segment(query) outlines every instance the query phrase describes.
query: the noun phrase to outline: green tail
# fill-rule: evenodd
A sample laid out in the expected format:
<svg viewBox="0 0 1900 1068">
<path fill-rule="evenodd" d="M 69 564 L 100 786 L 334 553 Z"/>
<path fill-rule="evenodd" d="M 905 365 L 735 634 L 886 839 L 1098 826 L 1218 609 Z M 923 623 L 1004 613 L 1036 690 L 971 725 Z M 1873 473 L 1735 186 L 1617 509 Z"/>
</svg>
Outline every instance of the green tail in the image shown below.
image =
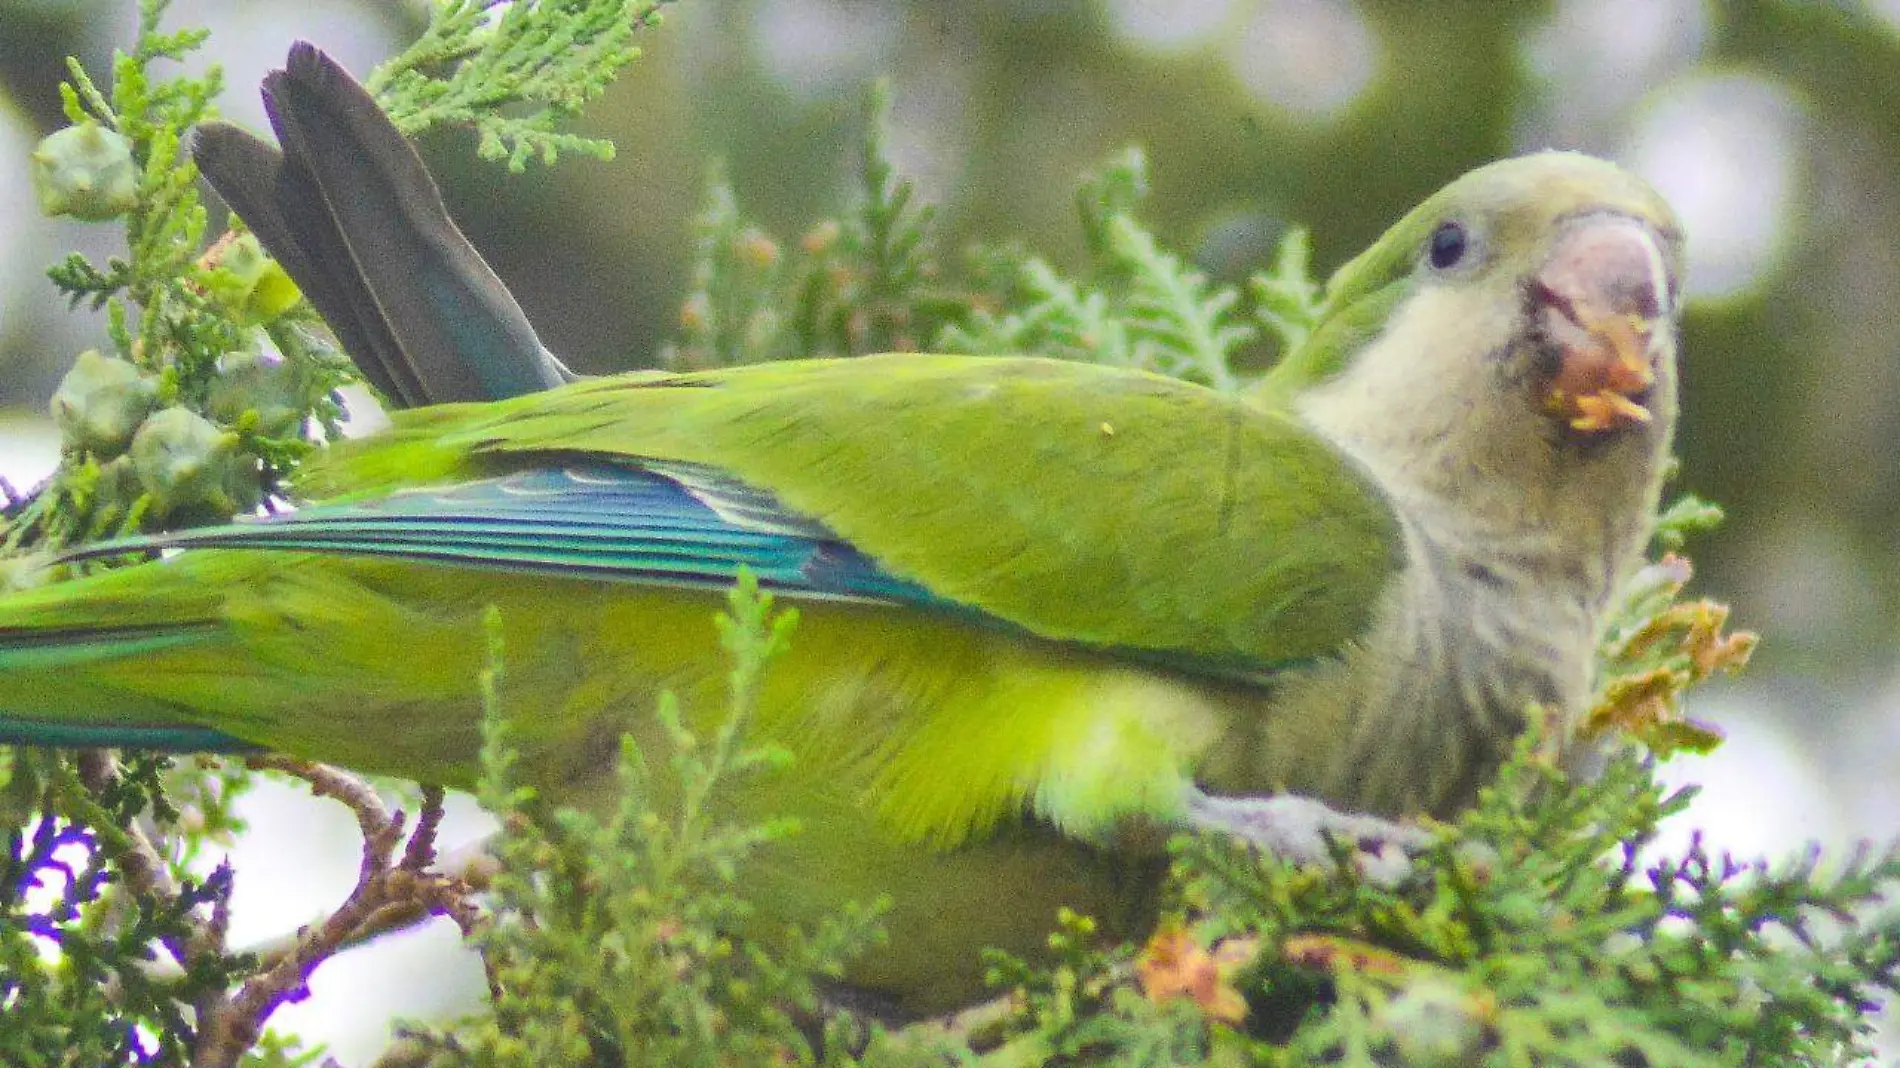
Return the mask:
<svg viewBox="0 0 1900 1068">
<path fill-rule="evenodd" d="M 166 593 L 189 592 L 190 583 L 178 582 L 165 566 L 105 574 L 0 598 L 0 744 L 53 747 L 115 747 L 187 752 L 230 752 L 257 748 L 222 732 L 184 721 L 175 705 L 137 690 L 138 666 L 162 655 L 215 644 L 223 629 L 220 623 L 188 613 L 192 602 L 204 602 L 203 589 L 181 603 Z"/>
</svg>

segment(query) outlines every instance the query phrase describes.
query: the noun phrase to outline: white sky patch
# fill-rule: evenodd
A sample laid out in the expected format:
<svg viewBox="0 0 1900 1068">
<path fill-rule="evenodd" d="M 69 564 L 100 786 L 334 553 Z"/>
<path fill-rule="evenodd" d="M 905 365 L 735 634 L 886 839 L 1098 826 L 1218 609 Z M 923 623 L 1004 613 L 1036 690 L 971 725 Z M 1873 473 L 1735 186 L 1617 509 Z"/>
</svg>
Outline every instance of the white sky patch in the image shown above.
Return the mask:
<svg viewBox="0 0 1900 1068">
<path fill-rule="evenodd" d="M 344 437 L 355 438 L 368 436 L 389 426 L 391 421 L 387 413 L 367 386 L 357 383 L 342 387 L 339 391 L 343 400 L 345 415 L 341 423 Z"/>
<path fill-rule="evenodd" d="M 1777 83 L 1745 73 L 1689 75 L 1666 85 L 1642 108 L 1620 160 L 1654 185 L 1677 210 L 1686 230 L 1688 257 L 1687 294 L 1692 298 L 1720 298 L 1742 294 L 1771 272 L 1786 241 L 1799 180 L 1797 157 L 1802 118 L 1788 91 Z"/>
<path fill-rule="evenodd" d="M 1806 740 L 1789 733 L 1785 717 L 1774 714 L 1772 696 L 1734 685 L 1717 694 L 1692 699 L 1691 715 L 1717 723 L 1726 737 L 1722 746 L 1708 756 L 1681 755 L 1658 765 L 1658 778 L 1669 787 L 1699 785 L 1702 791 L 1683 816 L 1663 823 L 1658 838 L 1643 852 L 1646 863 L 1665 856 L 1680 856 L 1697 830 L 1702 831 L 1711 851 L 1727 850 L 1742 859 L 1760 858 L 1781 859 L 1799 850 L 1803 843 L 1817 840 L 1837 849 L 1848 836 L 1838 796 L 1806 751 Z"/>
<path fill-rule="evenodd" d="M 50 475 L 57 463 L 59 452 L 58 432 L 49 415 L 43 412 L 37 413 L 10 409 L 0 412 L 0 473 L 15 489 L 24 492 Z"/>
<path fill-rule="evenodd" d="M 1186 51 L 1209 43 L 1233 23 L 1239 6 L 1236 0 L 1106 0 L 1105 7 L 1112 31 L 1126 44 L 1138 50 L 1162 53 Z"/>
<path fill-rule="evenodd" d="M 1381 46 L 1371 26 L 1348 0 L 1261 0 L 1240 28 L 1226 51 L 1236 77 L 1255 99 L 1313 121 L 1334 117 L 1362 94 L 1371 83 L 1381 63 Z"/>
<path fill-rule="evenodd" d="M 794 93 L 809 98 L 856 91 L 866 82 L 894 69 L 903 26 L 903 13 L 889 5 L 848 3 L 843 0 L 765 0 L 756 8 L 751 27 L 756 51 L 766 71 Z"/>
</svg>

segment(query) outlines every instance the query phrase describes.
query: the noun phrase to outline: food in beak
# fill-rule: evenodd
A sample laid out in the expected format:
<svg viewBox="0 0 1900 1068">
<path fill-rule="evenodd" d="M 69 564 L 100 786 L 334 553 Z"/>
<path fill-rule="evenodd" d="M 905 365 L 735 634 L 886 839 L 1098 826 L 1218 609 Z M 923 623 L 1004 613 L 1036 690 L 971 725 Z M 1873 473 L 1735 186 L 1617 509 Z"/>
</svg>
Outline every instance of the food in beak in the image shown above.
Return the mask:
<svg viewBox="0 0 1900 1068">
<path fill-rule="evenodd" d="M 1556 353 L 1555 371 L 1546 386 L 1545 407 L 1577 432 L 1600 433 L 1650 422 L 1653 416 L 1644 405 L 1654 377 L 1652 350 L 1657 323 L 1668 298 L 1667 271 L 1653 235 L 1638 221 L 1618 215 L 1593 215 L 1573 221 L 1563 233 L 1544 266 L 1531 282 L 1531 296 L 1544 340 Z"/>
</svg>

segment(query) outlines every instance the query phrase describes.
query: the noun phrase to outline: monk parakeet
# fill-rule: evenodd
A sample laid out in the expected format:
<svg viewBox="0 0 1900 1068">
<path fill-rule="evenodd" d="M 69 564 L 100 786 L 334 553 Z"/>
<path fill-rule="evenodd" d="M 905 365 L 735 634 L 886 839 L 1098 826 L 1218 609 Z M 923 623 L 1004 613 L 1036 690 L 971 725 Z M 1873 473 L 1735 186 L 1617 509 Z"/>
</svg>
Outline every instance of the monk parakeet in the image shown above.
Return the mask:
<svg viewBox="0 0 1900 1068">
<path fill-rule="evenodd" d="M 582 801 L 607 777 L 622 731 L 661 747 L 650 711 L 660 690 L 717 713 L 724 666 L 709 619 L 742 567 L 801 611 L 792 651 L 769 672 L 752 731 L 794 752 L 793 768 L 723 799 L 733 815 L 795 814 L 806 829 L 751 868 L 751 895 L 777 920 L 806 920 L 887 893 L 891 941 L 848 976 L 917 1013 L 980 995 L 979 946 L 1034 951 L 1060 904 L 1124 929 L 1144 915 L 1160 866 L 1128 827 L 1177 827 L 1258 794 L 1301 795 L 1378 816 L 1449 813 L 1468 803 L 1507 753 L 1532 701 L 1575 712 L 1585 703 L 1598 624 L 1644 550 L 1673 426 L 1681 232 L 1669 209 L 1646 184 L 1606 161 L 1550 152 L 1480 167 L 1430 197 L 1330 279 L 1318 329 L 1249 393 L 1231 395 L 1139 371 L 1030 358 L 897 355 L 600 378 L 500 400 L 402 410 L 385 433 L 331 446 L 303 468 L 301 511 L 163 537 L 167 558 L 0 598 L 0 737 L 18 743 L 273 750 L 428 782 L 467 786 L 477 757 L 485 607 L 497 608 L 508 660 L 501 700 L 517 720 L 524 778 L 554 800 Z M 402 397 L 437 368 L 498 351 L 553 379 L 524 320 L 440 211 L 427 177 L 343 71 L 306 45 L 267 86 L 288 157 L 222 132 L 209 152 L 240 151 L 277 184 L 232 196 L 387 390 Z"/>
</svg>

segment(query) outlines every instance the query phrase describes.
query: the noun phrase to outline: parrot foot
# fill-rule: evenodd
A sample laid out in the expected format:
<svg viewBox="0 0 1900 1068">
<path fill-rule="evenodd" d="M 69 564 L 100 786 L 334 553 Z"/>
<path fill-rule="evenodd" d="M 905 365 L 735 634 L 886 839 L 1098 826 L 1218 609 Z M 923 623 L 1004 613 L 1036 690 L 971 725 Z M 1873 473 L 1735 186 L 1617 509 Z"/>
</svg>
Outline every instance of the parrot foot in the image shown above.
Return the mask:
<svg viewBox="0 0 1900 1068">
<path fill-rule="evenodd" d="M 1195 789 L 1187 800 L 1187 820 L 1192 827 L 1228 833 L 1273 856 L 1301 865 L 1331 865 L 1337 848 L 1343 846 L 1359 874 L 1370 884 L 1390 889 L 1403 882 L 1411 870 L 1411 860 L 1431 844 L 1434 836 L 1423 828 L 1361 813 L 1340 812 L 1315 799 L 1294 795 L 1231 798 L 1211 796 Z"/>
</svg>

